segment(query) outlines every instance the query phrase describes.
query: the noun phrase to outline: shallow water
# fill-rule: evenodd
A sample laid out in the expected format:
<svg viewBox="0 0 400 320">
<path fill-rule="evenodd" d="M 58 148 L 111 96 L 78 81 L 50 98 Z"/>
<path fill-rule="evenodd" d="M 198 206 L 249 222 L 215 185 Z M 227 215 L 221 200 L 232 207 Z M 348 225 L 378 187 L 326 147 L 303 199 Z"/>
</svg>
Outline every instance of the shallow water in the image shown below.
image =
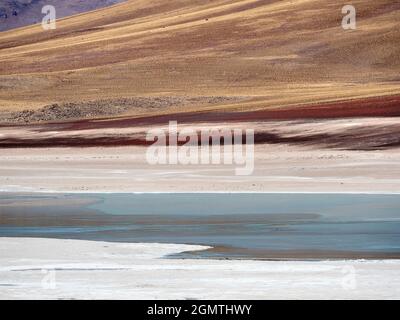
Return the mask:
<svg viewBox="0 0 400 320">
<path fill-rule="evenodd" d="M 0 194 L 0 237 L 42 237 L 129 242 L 152 242 L 201 244 L 213 246 L 213 250 L 182 254 L 178 257 L 248 258 L 275 259 L 365 258 L 400 258 L 400 195 L 313 194 L 64 194 Z"/>
</svg>

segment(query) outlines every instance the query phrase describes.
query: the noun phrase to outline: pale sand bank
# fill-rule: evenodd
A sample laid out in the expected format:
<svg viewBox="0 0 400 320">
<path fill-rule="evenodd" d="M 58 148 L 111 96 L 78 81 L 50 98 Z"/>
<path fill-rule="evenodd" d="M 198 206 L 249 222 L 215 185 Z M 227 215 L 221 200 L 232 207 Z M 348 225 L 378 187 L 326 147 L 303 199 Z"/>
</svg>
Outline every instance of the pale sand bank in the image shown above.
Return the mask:
<svg viewBox="0 0 400 320">
<path fill-rule="evenodd" d="M 206 165 L 190 166 L 174 165 L 152 166 L 147 163 L 145 154 L 147 149 L 143 147 L 77 148 L 2 149 L 0 155 L 0 191 L 7 192 L 205 192 L 309 192 L 400 193 L 400 149 L 367 151 L 352 151 L 294 146 L 265 144 L 255 146 L 255 167 L 254 174 L 249 176 L 235 176 L 235 166 L 210 166 Z"/>
<path fill-rule="evenodd" d="M 0 238 L 0 299 L 189 299 L 312 299 L 400 299 L 400 260 L 370 261 L 327 261 L 297 262 L 269 261 L 184 260 L 161 258 L 166 255 L 191 250 L 198 250 L 206 248 L 200 246 L 165 244 L 127 244 L 70 240 L 30 239 L 24 238 Z M 51 272 L 46 274 L 44 270 L 55 270 L 54 276 L 55 282 L 45 281 L 53 279 Z"/>
</svg>

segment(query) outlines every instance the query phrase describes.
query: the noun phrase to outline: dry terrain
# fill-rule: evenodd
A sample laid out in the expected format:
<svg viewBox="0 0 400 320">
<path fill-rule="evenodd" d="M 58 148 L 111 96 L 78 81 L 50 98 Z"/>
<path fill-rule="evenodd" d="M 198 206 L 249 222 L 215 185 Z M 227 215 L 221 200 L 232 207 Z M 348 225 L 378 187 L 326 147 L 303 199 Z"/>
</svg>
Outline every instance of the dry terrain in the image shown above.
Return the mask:
<svg viewBox="0 0 400 320">
<path fill-rule="evenodd" d="M 0 33 L 0 114 L 1 184 L 5 190 L 30 190 L 149 191 L 194 190 L 321 191 L 400 192 L 398 163 L 400 138 L 400 54 L 398 24 L 400 16 L 400 3 L 392 1 L 352 1 L 357 10 L 357 30 L 343 30 L 341 8 L 348 2 L 329 0 L 218 0 L 208 1 L 186 0 L 130 0 L 116 5 L 59 20 L 56 30 L 45 31 L 38 25 Z M 155 174 L 144 159 L 147 129 L 166 126 L 170 120 L 175 120 L 184 127 L 209 128 L 254 128 L 256 135 L 256 170 L 254 176 L 240 179 L 233 177 L 230 167 L 221 170 L 231 172 L 229 178 L 209 178 L 221 175 L 220 169 L 175 167 L 158 168 Z M 167 183 L 156 183 L 161 177 L 166 177 Z M 124 163 L 116 159 L 120 153 Z M 174 173 L 182 169 L 182 175 Z"/>
<path fill-rule="evenodd" d="M 341 29 L 341 8 L 347 1 L 325 0 L 215 0 L 211 1 L 185 0 L 131 0 L 114 6 L 59 20 L 57 30 L 45 31 L 39 25 L 0 33 L 0 110 L 25 110 L 41 108 L 47 105 L 109 99 L 112 106 L 114 99 L 142 96 L 216 96 L 220 97 L 245 96 L 253 99 L 247 103 L 237 102 L 223 108 L 246 109 L 266 109 L 353 98 L 391 95 L 400 93 L 399 70 L 400 66 L 398 21 L 400 14 L 400 3 L 391 1 L 352 1 L 357 10 L 357 29 L 348 31 Z M 168 108 L 175 111 L 187 111 L 185 107 L 172 105 Z M 198 110 L 204 109 L 200 104 Z"/>
<path fill-rule="evenodd" d="M 236 165 L 192 165 L 188 166 L 176 165 L 149 165 L 146 160 L 146 148 L 138 146 L 120 147 L 63 148 L 3 149 L 0 155 L 0 191 L 11 192 L 205 192 L 315 192 L 400 193 L 400 150 L 356 151 L 302 147 L 283 144 L 265 144 L 256 146 L 255 151 L 254 174 L 249 176 L 235 176 Z"/>
</svg>

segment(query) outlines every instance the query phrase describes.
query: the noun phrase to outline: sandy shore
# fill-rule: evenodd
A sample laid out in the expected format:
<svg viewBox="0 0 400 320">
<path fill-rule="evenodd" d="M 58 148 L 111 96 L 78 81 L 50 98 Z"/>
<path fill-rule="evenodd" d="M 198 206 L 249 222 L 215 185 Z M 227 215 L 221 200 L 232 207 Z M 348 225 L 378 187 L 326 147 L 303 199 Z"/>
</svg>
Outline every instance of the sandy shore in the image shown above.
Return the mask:
<svg viewBox="0 0 400 320">
<path fill-rule="evenodd" d="M 174 165 L 152 166 L 146 162 L 146 148 L 137 146 L 128 147 L 60 148 L 15 149 L 2 149 L 0 156 L 0 190 L 10 192 L 123 192 L 202 192 L 206 191 L 225 192 L 338 192 L 393 193 L 400 192 L 400 149 L 367 151 L 351 151 L 331 149 L 316 149 L 283 144 L 275 145 L 266 144 L 255 146 L 255 167 L 254 174 L 249 176 L 235 176 L 235 166 L 225 165 L 208 166 L 204 165 L 192 166 Z"/>
<path fill-rule="evenodd" d="M 0 238 L 0 299 L 283 299 L 400 299 L 400 264 L 399 260 L 373 261 L 321 261 L 307 262 L 198 260 L 183 260 L 162 258 L 166 255 L 184 251 L 205 249 L 197 246 L 166 244 L 124 244 L 70 240 L 30 239 L 18 238 Z"/>
</svg>

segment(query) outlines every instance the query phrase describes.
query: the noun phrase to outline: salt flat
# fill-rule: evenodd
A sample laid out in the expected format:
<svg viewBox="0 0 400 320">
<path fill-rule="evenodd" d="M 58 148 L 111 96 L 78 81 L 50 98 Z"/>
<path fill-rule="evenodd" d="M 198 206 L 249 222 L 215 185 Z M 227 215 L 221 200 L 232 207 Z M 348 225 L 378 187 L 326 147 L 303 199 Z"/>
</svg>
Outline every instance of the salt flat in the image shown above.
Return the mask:
<svg viewBox="0 0 400 320">
<path fill-rule="evenodd" d="M 224 260 L 195 260 L 167 259 L 165 255 L 191 250 L 201 250 L 207 247 L 171 244 L 129 244 L 67 240 L 12 238 L 0 238 L 0 299 L 282 299 L 400 299 L 400 260 L 370 261 L 276 261 Z"/>
<path fill-rule="evenodd" d="M 269 192 L 327 192 L 340 193 L 344 192 L 365 193 L 398 193 L 400 189 L 400 153 L 398 148 L 390 150 L 360 151 L 329 149 L 315 149 L 301 146 L 264 144 L 255 146 L 255 168 L 253 176 L 235 176 L 235 167 L 230 165 L 162 165 L 150 166 L 146 160 L 146 148 L 140 147 L 49 148 L 23 149 L 3 149 L 0 155 L 0 192 L 114 192 L 118 193 L 131 192 Z"/>
</svg>

